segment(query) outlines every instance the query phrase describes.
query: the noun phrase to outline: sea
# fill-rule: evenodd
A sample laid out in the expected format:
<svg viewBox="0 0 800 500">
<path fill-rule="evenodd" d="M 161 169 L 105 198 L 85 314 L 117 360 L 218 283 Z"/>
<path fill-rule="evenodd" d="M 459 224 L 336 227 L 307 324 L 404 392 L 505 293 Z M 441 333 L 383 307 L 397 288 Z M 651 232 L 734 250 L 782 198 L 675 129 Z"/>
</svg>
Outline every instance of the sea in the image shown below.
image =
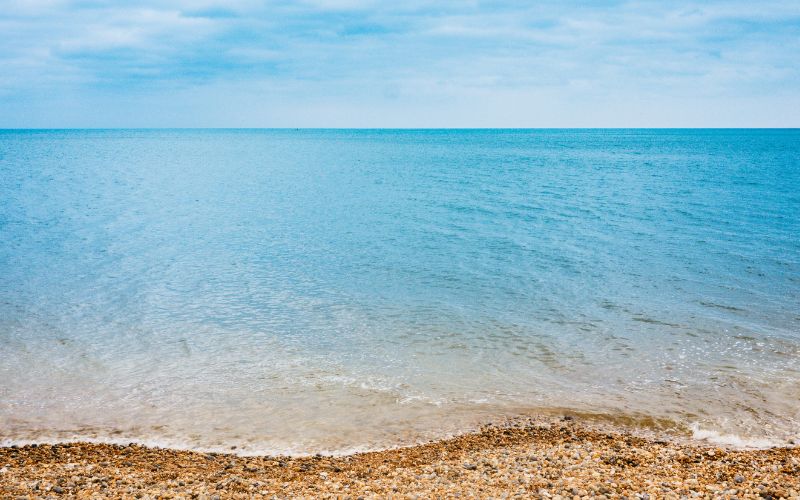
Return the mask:
<svg viewBox="0 0 800 500">
<path fill-rule="evenodd" d="M 564 415 L 692 440 L 741 447 L 786 446 L 800 443 L 800 130 L 678 129 L 517 130 L 138 129 L 134 130 L 0 130 L 0 444 L 71 441 L 130 442 L 189 449 L 281 454 L 342 453 L 411 444 L 468 431 L 485 422 L 528 415 Z"/>
</svg>

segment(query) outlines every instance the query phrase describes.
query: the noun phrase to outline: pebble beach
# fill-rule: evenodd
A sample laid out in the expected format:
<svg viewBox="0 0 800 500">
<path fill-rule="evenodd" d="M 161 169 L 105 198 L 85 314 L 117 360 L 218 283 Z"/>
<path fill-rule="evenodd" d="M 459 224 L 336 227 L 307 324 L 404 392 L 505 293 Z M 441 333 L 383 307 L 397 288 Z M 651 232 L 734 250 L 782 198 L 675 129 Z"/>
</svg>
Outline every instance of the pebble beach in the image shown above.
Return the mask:
<svg viewBox="0 0 800 500">
<path fill-rule="evenodd" d="M 0 448 L 0 498 L 221 498 L 573 498 L 800 498 L 800 448 L 790 447 L 755 450 L 733 450 L 636 436 L 630 433 L 593 428 L 571 417 L 544 419 L 525 419 L 484 426 L 477 432 L 415 446 L 341 456 L 320 455 L 300 457 L 268 456 L 244 457 L 231 454 L 196 452 L 128 445 L 79 443 L 25 445 Z"/>
</svg>

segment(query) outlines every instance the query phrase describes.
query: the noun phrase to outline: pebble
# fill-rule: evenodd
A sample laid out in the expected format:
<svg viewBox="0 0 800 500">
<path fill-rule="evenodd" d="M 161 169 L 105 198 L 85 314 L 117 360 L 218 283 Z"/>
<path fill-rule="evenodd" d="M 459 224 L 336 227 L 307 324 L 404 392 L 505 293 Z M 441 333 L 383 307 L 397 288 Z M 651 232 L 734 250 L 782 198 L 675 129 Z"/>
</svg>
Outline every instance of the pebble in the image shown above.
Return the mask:
<svg viewBox="0 0 800 500">
<path fill-rule="evenodd" d="M 206 498 L 387 498 L 528 497 L 553 498 L 622 498 L 635 499 L 717 497 L 798 499 L 800 488 L 800 448 L 735 451 L 703 448 L 692 444 L 645 439 L 621 432 L 595 431 L 576 420 L 567 425 L 557 416 L 489 425 L 477 433 L 411 447 L 337 457 L 240 457 L 229 454 L 206 454 L 187 451 L 82 443 L 35 447 L 1 448 L 0 498 L 35 497 L 67 493 L 75 497 Z"/>
</svg>

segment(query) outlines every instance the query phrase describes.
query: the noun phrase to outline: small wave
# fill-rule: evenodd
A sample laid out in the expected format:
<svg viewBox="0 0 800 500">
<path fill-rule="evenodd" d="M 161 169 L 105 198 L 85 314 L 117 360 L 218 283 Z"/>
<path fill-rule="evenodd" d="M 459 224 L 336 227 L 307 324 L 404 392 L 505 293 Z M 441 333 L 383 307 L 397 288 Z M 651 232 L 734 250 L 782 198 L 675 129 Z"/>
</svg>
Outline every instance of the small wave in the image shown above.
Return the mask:
<svg viewBox="0 0 800 500">
<path fill-rule="evenodd" d="M 773 439 L 763 438 L 747 437 L 734 434 L 724 434 L 713 430 L 700 428 L 700 424 L 690 424 L 693 439 L 723 446 L 746 449 L 764 449 L 779 446 L 783 444 Z"/>
<path fill-rule="evenodd" d="M 699 304 L 706 307 L 720 309 L 733 312 L 745 312 L 744 309 L 738 308 L 738 307 L 721 304 L 716 303 L 708 301 L 699 301 Z"/>
</svg>

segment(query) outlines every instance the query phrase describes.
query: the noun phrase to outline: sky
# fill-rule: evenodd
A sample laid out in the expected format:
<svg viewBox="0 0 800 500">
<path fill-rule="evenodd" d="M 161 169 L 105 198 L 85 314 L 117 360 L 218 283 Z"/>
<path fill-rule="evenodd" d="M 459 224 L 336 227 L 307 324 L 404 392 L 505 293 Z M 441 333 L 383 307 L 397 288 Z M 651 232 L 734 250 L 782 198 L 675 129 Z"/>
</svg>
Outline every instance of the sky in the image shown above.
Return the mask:
<svg viewBox="0 0 800 500">
<path fill-rule="evenodd" d="M 436 1 L 310 0 L 294 2 L 263 0 L 146 0 L 129 2 L 97 0 L 0 0 L 0 128 L 94 127 L 800 127 L 800 0 L 624 1 Z"/>
</svg>

